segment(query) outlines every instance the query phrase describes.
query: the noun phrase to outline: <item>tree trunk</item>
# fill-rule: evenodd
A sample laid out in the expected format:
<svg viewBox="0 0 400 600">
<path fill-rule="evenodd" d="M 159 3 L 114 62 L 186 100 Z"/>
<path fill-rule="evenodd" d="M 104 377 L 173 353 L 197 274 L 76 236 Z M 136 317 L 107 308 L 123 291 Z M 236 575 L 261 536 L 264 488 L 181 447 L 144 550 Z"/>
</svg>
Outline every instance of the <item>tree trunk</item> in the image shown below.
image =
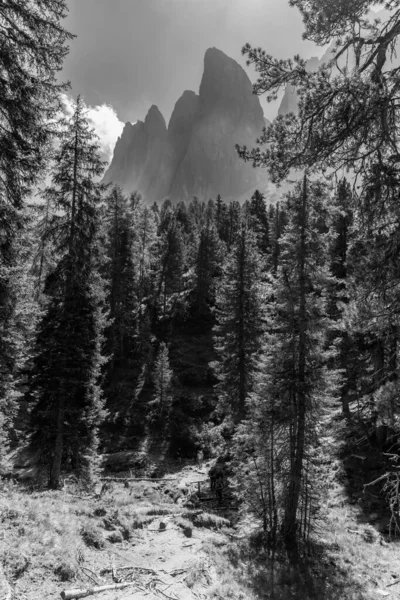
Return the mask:
<svg viewBox="0 0 400 600">
<path fill-rule="evenodd" d="M 74 589 L 67 591 L 61 592 L 61 596 L 62 600 L 75 600 L 99 593 L 103 591 L 123 589 L 129 587 L 138 586 L 137 582 L 127 582 L 121 583 L 111 584 L 84 589 Z"/>
<path fill-rule="evenodd" d="M 63 394 L 60 392 L 59 397 L 56 430 L 56 435 L 53 462 L 51 468 L 49 482 L 49 487 L 53 489 L 58 489 L 60 486 L 60 478 L 63 452 L 64 430 L 65 406 L 65 402 Z"/>
</svg>

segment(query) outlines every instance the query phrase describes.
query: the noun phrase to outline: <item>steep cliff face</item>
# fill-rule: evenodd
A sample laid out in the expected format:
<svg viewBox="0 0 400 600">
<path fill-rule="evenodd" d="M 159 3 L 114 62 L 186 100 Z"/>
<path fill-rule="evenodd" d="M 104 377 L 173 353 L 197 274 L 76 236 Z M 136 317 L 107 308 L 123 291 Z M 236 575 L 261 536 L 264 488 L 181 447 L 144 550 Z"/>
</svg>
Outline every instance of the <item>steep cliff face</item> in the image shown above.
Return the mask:
<svg viewBox="0 0 400 600">
<path fill-rule="evenodd" d="M 238 64 L 216 48 L 207 50 L 204 61 L 204 72 L 200 87 L 198 109 L 186 152 L 173 178 L 170 192 L 171 198 L 180 198 L 196 195 L 202 198 L 214 197 L 219 193 L 226 199 L 241 198 L 252 188 L 262 184 L 260 173 L 244 162 L 237 155 L 234 143 L 247 144 L 253 146 L 264 125 L 263 113 L 258 97 L 253 95 L 251 83 L 245 72 Z"/>
<path fill-rule="evenodd" d="M 162 193 L 169 181 L 169 174 L 164 166 L 166 151 L 168 147 L 167 132 L 165 120 L 157 107 L 153 105 L 150 109 L 144 121 L 137 121 L 134 125 L 127 123 L 115 147 L 112 162 L 104 177 L 104 181 L 118 183 L 124 190 L 129 192 L 139 189 L 144 195 Z M 158 165 L 154 170 L 154 163 Z"/>
<path fill-rule="evenodd" d="M 191 91 L 185 91 L 176 104 L 167 130 L 162 116 L 156 107 L 152 106 L 143 124 L 139 120 L 135 125 L 127 124 L 115 147 L 113 160 L 103 180 L 121 185 L 126 191 L 139 190 L 149 203 L 168 197 L 175 201 L 196 196 L 205 200 L 220 194 L 226 199 L 244 199 L 253 193 L 256 188 L 267 190 L 268 184 L 266 173 L 262 170 L 256 170 L 238 158 L 234 144 L 246 144 L 253 147 L 265 124 L 259 98 L 252 94 L 252 85 L 245 71 L 232 59 L 216 48 L 212 48 L 206 51 L 204 62 L 204 72 L 198 95 Z"/>
</svg>

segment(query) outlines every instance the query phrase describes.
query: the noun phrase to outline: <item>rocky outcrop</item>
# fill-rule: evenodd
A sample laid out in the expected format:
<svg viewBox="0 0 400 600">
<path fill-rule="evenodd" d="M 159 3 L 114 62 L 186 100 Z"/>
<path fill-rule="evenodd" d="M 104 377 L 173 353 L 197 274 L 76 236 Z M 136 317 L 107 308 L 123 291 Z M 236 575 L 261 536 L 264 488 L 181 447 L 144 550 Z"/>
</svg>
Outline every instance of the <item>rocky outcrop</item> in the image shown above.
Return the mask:
<svg viewBox="0 0 400 600">
<path fill-rule="evenodd" d="M 253 147 L 265 124 L 259 98 L 252 93 L 252 85 L 246 73 L 238 63 L 216 48 L 212 48 L 206 51 L 204 62 L 204 71 L 198 95 L 191 91 L 185 91 L 176 104 L 167 129 L 163 117 L 155 105 L 151 108 L 144 122 L 139 121 L 133 125 L 127 124 L 115 147 L 113 159 L 104 179 L 119 184 L 126 191 L 139 190 L 149 203 L 168 197 L 175 201 L 196 196 L 205 200 L 220 193 L 225 200 L 235 199 L 242 200 L 249 196 L 258 188 L 268 193 L 270 189 L 265 171 L 253 168 L 238 157 L 234 144 L 244 144 Z"/>
<path fill-rule="evenodd" d="M 111 181 L 119 184 L 127 191 L 133 191 L 139 189 L 145 194 L 152 194 L 157 195 L 163 192 L 169 180 L 169 174 L 164 167 L 164 158 L 168 147 L 167 130 L 165 120 L 157 107 L 153 105 L 150 109 L 144 121 L 137 121 L 134 125 L 127 123 L 115 146 L 113 159 L 104 179 L 107 183 Z M 154 170 L 154 164 L 158 166 Z"/>
</svg>

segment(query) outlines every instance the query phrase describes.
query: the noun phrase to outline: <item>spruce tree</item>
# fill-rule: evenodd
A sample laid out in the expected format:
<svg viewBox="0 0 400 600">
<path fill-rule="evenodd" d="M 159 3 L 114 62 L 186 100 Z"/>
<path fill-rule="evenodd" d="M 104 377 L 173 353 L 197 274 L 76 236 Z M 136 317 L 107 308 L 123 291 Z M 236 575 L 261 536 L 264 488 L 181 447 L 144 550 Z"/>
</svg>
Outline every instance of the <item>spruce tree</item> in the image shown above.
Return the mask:
<svg viewBox="0 0 400 600">
<path fill-rule="evenodd" d="M 132 358 L 137 306 L 135 290 L 135 277 L 133 239 L 133 214 L 128 205 L 128 200 L 123 194 L 121 189 L 116 185 L 106 199 L 106 206 L 104 223 L 106 228 L 107 241 L 106 245 L 108 260 L 105 271 L 106 278 L 109 282 L 108 289 L 108 302 L 110 313 L 110 325 L 107 331 L 108 349 L 111 358 L 109 366 L 111 370 L 117 365 L 123 364 L 126 359 Z"/>
<path fill-rule="evenodd" d="M 31 446 L 39 453 L 41 465 L 47 469 L 50 488 L 59 488 L 62 470 L 71 470 L 89 482 L 96 476 L 98 436 L 97 431 L 103 417 L 103 403 L 100 385 L 101 368 L 104 361 L 102 354 L 103 336 L 105 324 L 103 283 L 99 273 L 103 252 L 99 245 L 99 210 L 104 186 L 96 182 L 105 167 L 100 159 L 97 140 L 85 117 L 85 107 L 82 99 L 78 98 L 74 114 L 67 123 L 60 147 L 55 153 L 52 181 L 46 192 L 58 209 L 53 230 L 60 259 L 56 267 L 46 278 L 45 292 L 50 300 L 38 330 L 30 394 L 36 399 L 31 422 L 32 429 Z"/>
<path fill-rule="evenodd" d="M 60 94 L 67 86 L 56 81 L 57 72 L 62 68 L 63 60 L 68 51 L 67 43 L 73 36 L 63 29 L 61 23 L 67 12 L 66 2 L 62 0 L 43 0 L 39 2 L 10 0 L 0 4 L 0 162 L 0 369 L 0 396 L 5 403 L 16 392 L 14 379 L 17 357 L 15 346 L 12 340 L 12 332 L 19 286 L 17 261 L 19 254 L 19 242 L 26 220 L 24 204 L 27 195 L 44 171 L 50 142 L 57 128 L 53 121 L 60 107 Z"/>
</svg>

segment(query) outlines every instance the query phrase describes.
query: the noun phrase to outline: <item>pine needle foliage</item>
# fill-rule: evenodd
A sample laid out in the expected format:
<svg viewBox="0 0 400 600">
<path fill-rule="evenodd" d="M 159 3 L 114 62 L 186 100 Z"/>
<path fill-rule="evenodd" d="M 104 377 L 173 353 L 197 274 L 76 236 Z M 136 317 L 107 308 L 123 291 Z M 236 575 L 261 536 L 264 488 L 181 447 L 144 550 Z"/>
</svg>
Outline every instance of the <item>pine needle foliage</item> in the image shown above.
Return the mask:
<svg viewBox="0 0 400 600">
<path fill-rule="evenodd" d="M 73 36 L 64 29 L 61 23 L 67 12 L 65 0 L 8 0 L 0 4 L 0 312 L 0 399 L 7 404 L 16 391 L 16 367 L 18 351 L 12 337 L 18 291 L 18 275 L 19 241 L 25 224 L 24 201 L 27 195 L 44 171 L 50 143 L 57 130 L 55 117 L 60 107 L 60 94 L 67 86 L 56 81 L 57 72 L 62 68 L 63 60 L 68 51 L 67 43 Z"/>
<path fill-rule="evenodd" d="M 247 418 L 239 428 L 235 437 L 235 452 L 238 463 L 237 486 L 245 501 L 244 507 L 251 510 L 260 520 L 268 542 L 273 545 L 280 539 L 290 546 L 295 545 L 301 536 L 307 537 L 315 503 L 310 488 L 311 456 L 318 437 L 318 422 L 324 410 L 334 399 L 338 373 L 327 369 L 335 350 L 326 343 L 330 324 L 328 313 L 328 290 L 332 279 L 329 271 L 330 235 L 325 227 L 329 217 L 326 189 L 318 182 L 311 183 L 306 179 L 288 199 L 286 207 L 288 223 L 281 239 L 281 255 L 276 277 L 270 281 L 268 293 L 267 331 L 264 338 L 253 389 L 247 397 Z"/>
<path fill-rule="evenodd" d="M 94 481 L 97 465 L 98 427 L 104 416 L 100 382 L 101 368 L 104 361 L 102 354 L 103 336 L 106 319 L 104 308 L 104 285 L 99 273 L 103 254 L 99 242 L 99 210 L 104 186 L 96 181 L 103 172 L 104 164 L 100 159 L 97 140 L 88 124 L 82 99 L 78 97 L 74 114 L 65 127 L 60 147 L 55 154 L 52 183 L 45 191 L 57 211 L 53 216 L 53 237 L 60 258 L 55 268 L 46 278 L 45 291 L 49 299 L 47 309 L 39 327 L 31 390 L 37 402 L 32 413 L 32 447 L 39 451 L 42 465 L 48 470 L 49 485 L 54 488 L 59 487 L 62 470 L 71 470 L 89 482 Z"/>
</svg>

